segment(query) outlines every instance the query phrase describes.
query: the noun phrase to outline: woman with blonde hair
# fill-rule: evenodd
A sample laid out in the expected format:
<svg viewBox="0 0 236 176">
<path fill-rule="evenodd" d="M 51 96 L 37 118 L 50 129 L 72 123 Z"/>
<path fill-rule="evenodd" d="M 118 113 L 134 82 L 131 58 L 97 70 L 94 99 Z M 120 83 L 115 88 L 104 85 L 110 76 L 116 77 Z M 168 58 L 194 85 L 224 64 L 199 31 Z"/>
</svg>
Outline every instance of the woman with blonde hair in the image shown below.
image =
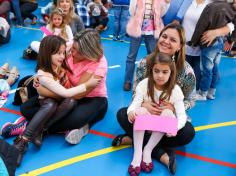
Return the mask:
<svg viewBox="0 0 236 176">
<path fill-rule="evenodd" d="M 73 35 L 74 35 L 78 32 L 79 32 L 84 29 L 84 25 L 83 22 L 80 17 L 76 14 L 75 13 L 73 0 L 58 0 L 57 3 L 57 8 L 62 8 L 64 12 L 65 18 L 65 23 L 69 25 L 71 28 Z"/>
</svg>

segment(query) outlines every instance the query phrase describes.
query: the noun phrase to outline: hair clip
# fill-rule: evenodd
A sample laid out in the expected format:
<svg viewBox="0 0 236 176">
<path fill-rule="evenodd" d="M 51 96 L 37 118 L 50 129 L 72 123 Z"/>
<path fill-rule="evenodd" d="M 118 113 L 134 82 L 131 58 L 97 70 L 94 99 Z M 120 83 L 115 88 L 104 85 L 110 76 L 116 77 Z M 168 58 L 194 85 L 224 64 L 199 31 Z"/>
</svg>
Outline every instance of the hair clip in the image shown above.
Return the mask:
<svg viewBox="0 0 236 176">
<path fill-rule="evenodd" d="M 175 62 L 175 56 L 172 56 L 171 59 L 172 62 Z"/>
<path fill-rule="evenodd" d="M 58 8 L 59 13 L 64 14 L 64 10 L 62 8 Z"/>
</svg>

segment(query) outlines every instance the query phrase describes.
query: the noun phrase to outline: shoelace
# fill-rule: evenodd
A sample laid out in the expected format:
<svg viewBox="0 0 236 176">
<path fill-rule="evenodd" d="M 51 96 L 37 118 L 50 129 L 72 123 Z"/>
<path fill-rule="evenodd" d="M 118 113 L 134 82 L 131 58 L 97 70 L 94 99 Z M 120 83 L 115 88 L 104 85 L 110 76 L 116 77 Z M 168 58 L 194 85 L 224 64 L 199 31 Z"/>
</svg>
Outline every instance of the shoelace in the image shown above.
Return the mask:
<svg viewBox="0 0 236 176">
<path fill-rule="evenodd" d="M 27 123 L 27 121 L 24 121 L 16 125 L 14 125 L 10 127 L 11 129 L 10 134 L 11 136 L 18 135 L 23 133 L 26 127 Z"/>
</svg>

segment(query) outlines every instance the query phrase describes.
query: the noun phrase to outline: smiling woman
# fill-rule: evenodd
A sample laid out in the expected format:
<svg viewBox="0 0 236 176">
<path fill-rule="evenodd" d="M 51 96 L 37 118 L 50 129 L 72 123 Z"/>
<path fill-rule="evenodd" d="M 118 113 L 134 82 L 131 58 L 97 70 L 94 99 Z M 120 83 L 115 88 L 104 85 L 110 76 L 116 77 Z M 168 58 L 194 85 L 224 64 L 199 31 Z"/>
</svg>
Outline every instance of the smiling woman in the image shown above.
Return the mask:
<svg viewBox="0 0 236 176">
<path fill-rule="evenodd" d="M 176 76 L 177 83 L 181 88 L 184 95 L 184 104 L 186 110 L 190 108 L 194 105 L 194 100 L 190 97 L 195 88 L 195 76 L 193 70 L 189 64 L 185 60 L 185 41 L 184 30 L 180 25 L 176 24 L 169 24 L 161 31 L 160 35 L 155 51 L 146 57 L 142 59 L 137 68 L 135 77 L 134 90 L 136 87 L 136 85 L 150 74 L 146 71 L 149 70 L 151 58 L 155 55 L 160 52 L 164 53 L 172 57 L 175 61 L 176 66 L 177 78 Z M 191 123 L 185 121 L 182 127 L 178 131 L 177 135 L 174 137 L 163 136 L 158 146 L 153 149 L 152 156 L 159 161 L 166 165 L 171 173 L 175 173 L 176 168 L 174 151 L 173 148 L 178 146 L 182 146 L 187 144 L 193 140 L 195 133 L 194 129 Z M 127 133 L 123 135 L 118 135 L 113 141 L 112 145 L 116 146 L 118 145 L 127 144 L 127 140 L 131 145 L 133 136 L 133 124 L 129 122 L 127 114 L 127 108 L 121 108 L 117 113 L 117 119 L 120 125 L 124 130 Z M 149 102 L 142 103 L 142 107 L 146 108 L 150 114 L 160 114 L 160 111 L 157 109 L 156 104 L 151 101 Z M 165 102 L 166 108 L 175 111 L 173 104 L 169 102 Z M 145 143 L 150 138 L 146 135 L 144 139 Z M 172 150 L 169 149 L 172 148 Z"/>
</svg>

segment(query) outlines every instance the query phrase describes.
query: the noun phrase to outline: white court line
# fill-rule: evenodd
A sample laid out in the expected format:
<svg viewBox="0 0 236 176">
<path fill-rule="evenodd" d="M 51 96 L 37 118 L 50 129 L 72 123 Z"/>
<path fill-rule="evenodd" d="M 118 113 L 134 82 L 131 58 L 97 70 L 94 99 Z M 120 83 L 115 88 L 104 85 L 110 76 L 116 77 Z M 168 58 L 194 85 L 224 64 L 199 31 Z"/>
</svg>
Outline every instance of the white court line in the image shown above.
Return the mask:
<svg viewBox="0 0 236 176">
<path fill-rule="evenodd" d="M 112 66 L 107 67 L 110 69 L 116 68 L 120 68 L 122 66 L 118 65 L 114 65 Z"/>
</svg>

